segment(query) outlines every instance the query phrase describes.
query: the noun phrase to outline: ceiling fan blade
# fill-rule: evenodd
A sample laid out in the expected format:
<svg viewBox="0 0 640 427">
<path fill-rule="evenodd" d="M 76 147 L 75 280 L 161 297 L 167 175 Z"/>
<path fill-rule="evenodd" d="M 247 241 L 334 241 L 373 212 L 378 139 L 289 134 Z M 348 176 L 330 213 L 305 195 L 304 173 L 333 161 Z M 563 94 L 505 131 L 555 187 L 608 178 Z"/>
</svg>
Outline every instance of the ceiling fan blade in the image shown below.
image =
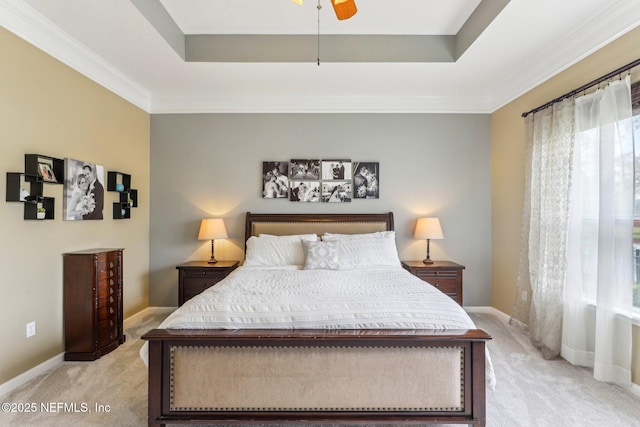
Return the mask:
<svg viewBox="0 0 640 427">
<path fill-rule="evenodd" d="M 345 20 L 350 18 L 357 13 L 357 8 L 354 0 L 330 0 L 333 7 L 338 20 Z M 303 5 L 303 0 L 291 0 L 299 5 Z"/>
<path fill-rule="evenodd" d="M 350 18 L 357 13 L 357 8 L 354 0 L 331 0 L 334 10 L 338 20 L 345 20 Z"/>
</svg>

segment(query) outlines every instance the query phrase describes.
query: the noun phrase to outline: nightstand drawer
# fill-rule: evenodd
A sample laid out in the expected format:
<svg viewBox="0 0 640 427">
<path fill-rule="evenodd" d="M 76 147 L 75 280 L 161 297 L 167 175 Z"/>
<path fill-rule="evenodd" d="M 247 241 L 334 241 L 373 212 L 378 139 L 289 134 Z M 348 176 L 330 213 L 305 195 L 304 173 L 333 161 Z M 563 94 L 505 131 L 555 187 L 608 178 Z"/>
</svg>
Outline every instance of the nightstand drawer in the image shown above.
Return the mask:
<svg viewBox="0 0 640 427">
<path fill-rule="evenodd" d="M 448 275 L 442 274 L 424 274 L 424 272 L 418 271 L 416 276 L 425 281 L 429 283 L 444 293 L 451 294 L 457 294 L 457 290 L 458 282 L 457 275 L 454 271 L 453 274 Z"/>
<path fill-rule="evenodd" d="M 184 278 L 194 280 L 210 280 L 212 279 L 217 281 L 223 278 L 227 275 L 226 270 L 202 269 L 192 269 L 184 271 Z"/>
<path fill-rule="evenodd" d="M 205 284 L 199 285 L 195 284 L 197 285 L 189 285 L 184 287 L 183 291 L 183 295 L 184 301 L 186 301 L 197 295 L 198 295 L 204 291 L 214 285 L 210 284 Z"/>
<path fill-rule="evenodd" d="M 190 288 L 196 289 L 197 287 L 201 291 L 215 284 L 226 276 L 217 276 L 213 275 L 209 277 L 184 277 L 183 282 L 183 286 Z"/>
</svg>

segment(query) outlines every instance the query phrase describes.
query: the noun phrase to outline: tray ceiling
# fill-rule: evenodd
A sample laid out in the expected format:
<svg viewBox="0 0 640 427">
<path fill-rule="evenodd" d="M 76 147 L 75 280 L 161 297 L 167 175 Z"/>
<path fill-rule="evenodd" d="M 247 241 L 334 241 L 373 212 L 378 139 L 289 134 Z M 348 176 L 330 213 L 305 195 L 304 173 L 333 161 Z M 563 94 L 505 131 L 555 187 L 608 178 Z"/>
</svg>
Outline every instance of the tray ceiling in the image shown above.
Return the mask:
<svg viewBox="0 0 640 427">
<path fill-rule="evenodd" d="M 337 21 L 328 0 L 321 0 L 319 66 L 316 62 L 318 55 L 318 18 L 317 1 L 306 0 L 302 6 L 286 0 L 0 0 L 0 24 L 4 27 L 150 113 L 185 112 L 431 112 L 489 113 L 640 24 L 640 0 L 581 0 L 578 8 L 574 0 L 404 0 L 400 1 L 356 0 L 359 12 L 349 20 Z"/>
</svg>

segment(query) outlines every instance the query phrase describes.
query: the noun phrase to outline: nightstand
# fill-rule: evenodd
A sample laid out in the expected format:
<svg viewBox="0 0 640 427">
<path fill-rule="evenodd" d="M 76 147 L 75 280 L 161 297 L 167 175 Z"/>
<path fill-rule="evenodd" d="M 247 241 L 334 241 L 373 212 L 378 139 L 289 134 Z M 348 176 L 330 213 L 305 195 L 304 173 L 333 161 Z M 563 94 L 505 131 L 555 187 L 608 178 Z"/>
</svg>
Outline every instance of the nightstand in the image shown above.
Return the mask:
<svg viewBox="0 0 640 427">
<path fill-rule="evenodd" d="M 216 263 L 209 263 L 206 261 L 192 261 L 177 266 L 179 273 L 179 307 L 186 301 L 210 287 L 214 285 L 225 277 L 238 267 L 239 261 L 219 261 Z"/>
<path fill-rule="evenodd" d="M 410 273 L 427 282 L 449 296 L 462 306 L 463 286 L 462 275 L 462 271 L 465 267 L 462 265 L 449 261 L 435 261 L 431 264 L 426 264 L 421 261 L 402 261 L 402 267 L 409 271 Z"/>
</svg>

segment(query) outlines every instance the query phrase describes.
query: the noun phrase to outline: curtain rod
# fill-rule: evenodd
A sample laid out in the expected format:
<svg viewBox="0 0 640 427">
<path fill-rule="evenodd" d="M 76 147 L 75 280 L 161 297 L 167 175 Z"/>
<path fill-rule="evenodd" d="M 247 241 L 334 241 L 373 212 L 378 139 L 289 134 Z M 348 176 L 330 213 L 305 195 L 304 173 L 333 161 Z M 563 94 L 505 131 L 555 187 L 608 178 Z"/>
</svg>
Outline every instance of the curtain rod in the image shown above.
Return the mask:
<svg viewBox="0 0 640 427">
<path fill-rule="evenodd" d="M 548 102 L 547 103 L 522 114 L 522 117 L 525 117 L 532 113 L 535 113 L 544 109 L 552 105 L 565 99 L 573 96 L 589 88 L 618 75 L 635 67 L 640 65 L 640 58 L 619 68 L 586 84 L 563 95 Z"/>
</svg>

